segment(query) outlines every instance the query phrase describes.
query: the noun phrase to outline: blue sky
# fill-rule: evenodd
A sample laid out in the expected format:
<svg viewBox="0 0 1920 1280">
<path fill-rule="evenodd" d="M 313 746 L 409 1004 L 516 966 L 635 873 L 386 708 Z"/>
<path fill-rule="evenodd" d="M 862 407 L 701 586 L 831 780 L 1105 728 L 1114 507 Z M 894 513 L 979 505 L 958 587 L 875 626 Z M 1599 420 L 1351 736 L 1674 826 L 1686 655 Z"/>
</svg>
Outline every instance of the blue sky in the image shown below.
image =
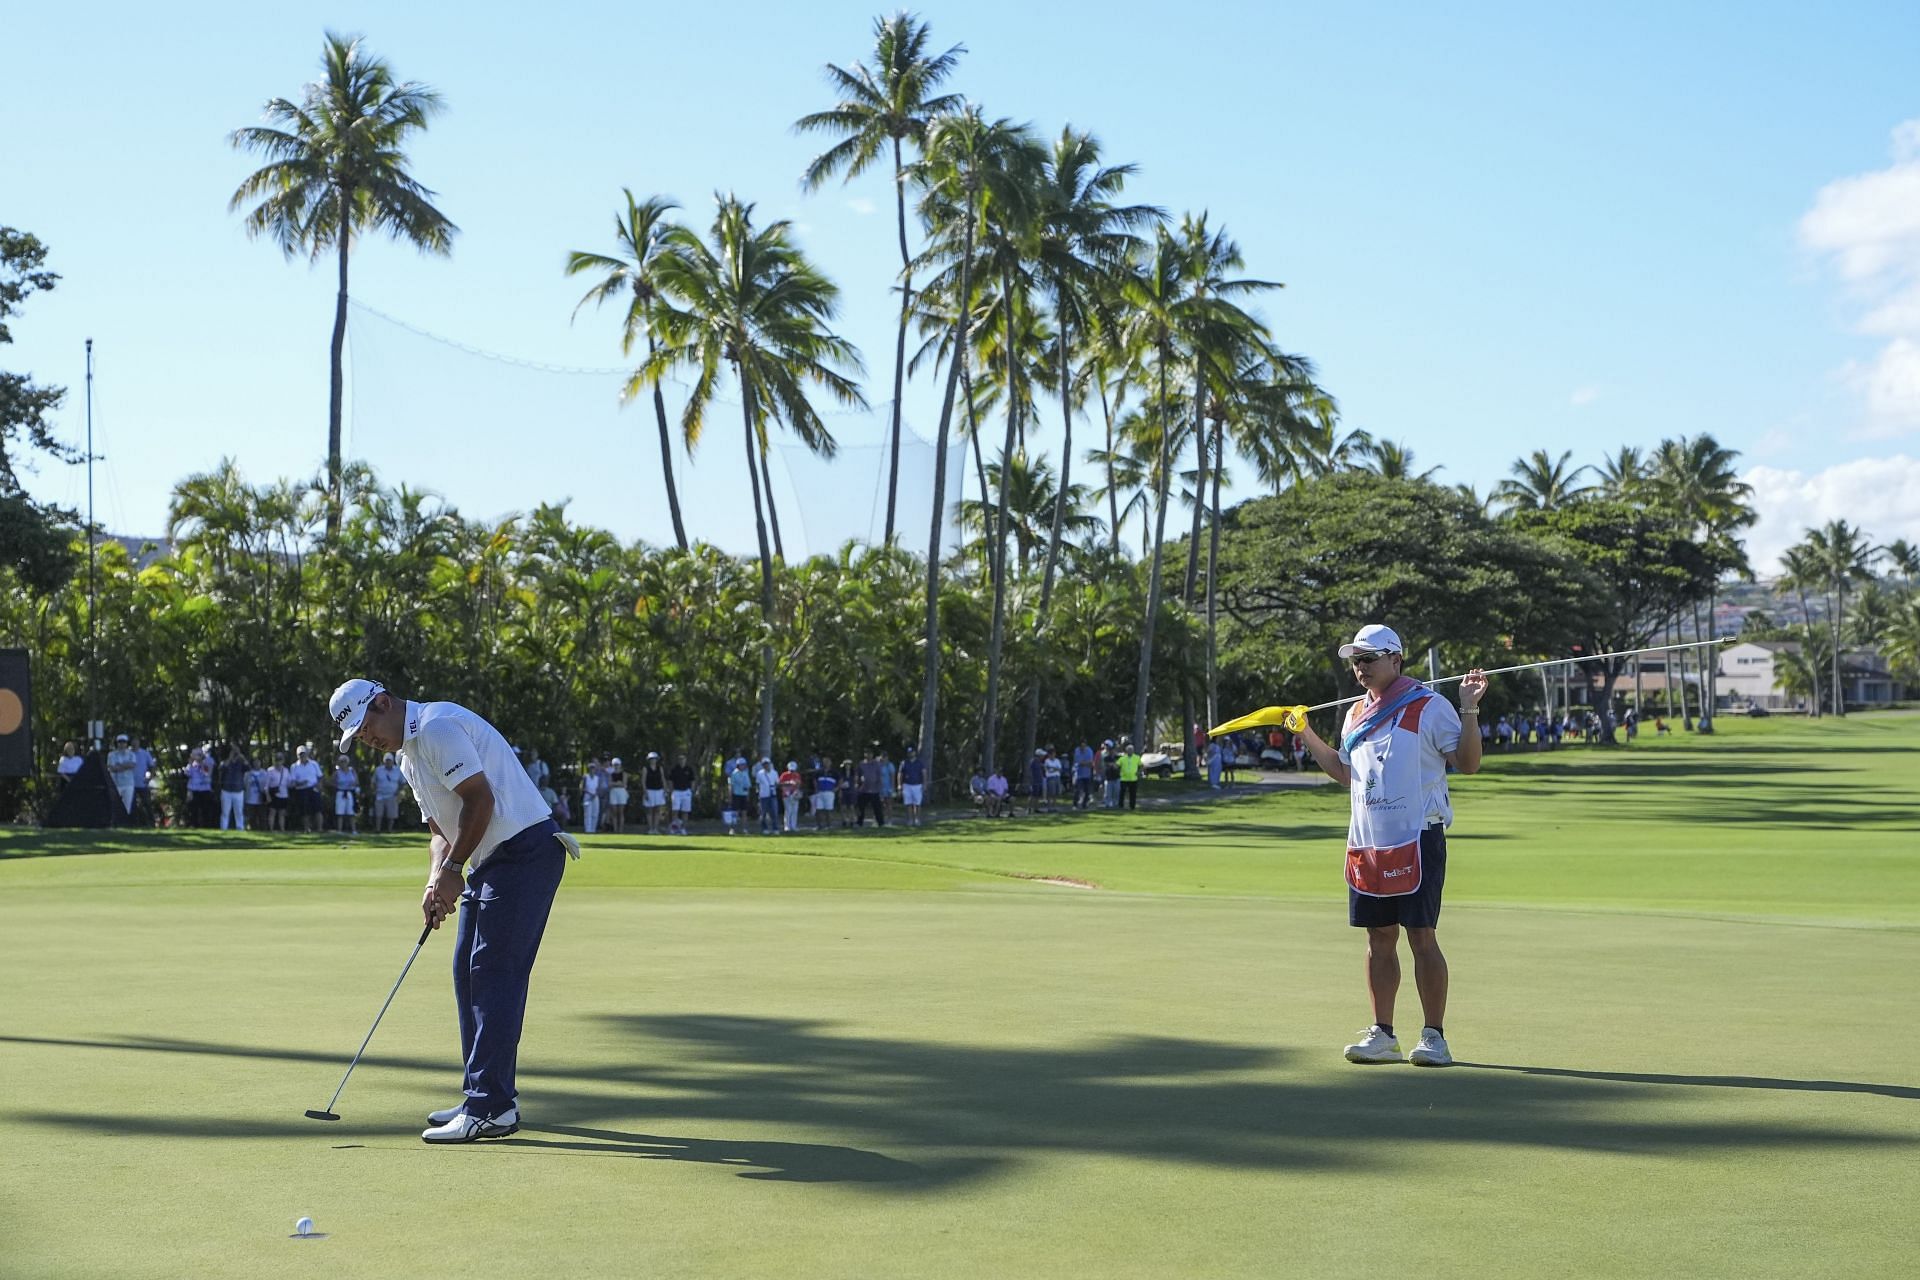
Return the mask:
<svg viewBox="0 0 1920 1280">
<path fill-rule="evenodd" d="M 1847 515 L 1880 539 L 1920 536 L 1920 138 L 1898 130 L 1920 116 L 1920 9 L 1909 4 L 1201 6 L 976 3 L 921 5 L 938 41 L 968 46 L 953 88 L 1048 135 L 1070 121 L 1141 170 L 1129 194 L 1173 211 L 1206 209 L 1242 243 L 1249 274 L 1286 283 L 1261 309 L 1285 347 L 1315 359 L 1348 424 L 1403 443 L 1445 480 L 1491 486 L 1516 456 L 1539 447 L 1592 462 L 1616 446 L 1707 430 L 1743 453 L 1766 517 L 1752 544 L 1763 562 L 1806 521 Z M 362 32 L 400 73 L 441 90 L 450 109 L 413 148 L 415 171 L 462 230 L 447 261 L 368 241 L 354 257 L 354 297 L 422 329 L 486 350 L 573 367 L 618 364 L 612 316 L 568 318 L 582 287 L 559 271 L 567 249 L 604 247 L 620 187 L 675 194 L 702 223 L 719 188 L 797 222 L 801 241 L 846 291 L 840 328 L 867 354 L 869 395 L 884 401 L 891 375 L 891 193 L 878 177 L 804 196 L 796 177 L 819 143 L 790 133 L 791 120 L 830 102 L 819 68 L 865 57 L 874 8 L 863 4 L 403 6 L 34 6 L 8 19 L 17 50 L 0 89 L 0 221 L 40 235 L 63 282 L 17 317 L 5 365 L 72 388 L 61 428 L 82 429 L 82 339 L 96 339 L 101 520 L 125 532 L 158 532 L 172 482 L 233 455 L 253 480 L 311 473 L 323 457 L 332 275 L 247 239 L 225 200 L 253 163 L 223 138 L 314 76 L 323 28 Z M 502 377 L 496 407 L 401 424 L 364 409 L 352 451 L 480 516 L 559 498 L 625 536 L 662 537 L 651 429 L 639 413 L 542 424 L 518 401 L 537 381 Z M 724 542 L 745 549 L 752 527 L 717 447 L 689 480 Z M 410 389 L 433 404 L 435 379 L 494 379 L 451 359 L 422 361 Z M 814 474 L 805 500 L 867 505 L 871 487 Z M 61 501 L 84 494 L 77 475 L 44 467 L 35 488 Z M 909 417 L 931 432 L 934 387 L 927 378 L 908 392 Z M 874 419 L 839 422 L 850 445 L 873 439 Z"/>
</svg>

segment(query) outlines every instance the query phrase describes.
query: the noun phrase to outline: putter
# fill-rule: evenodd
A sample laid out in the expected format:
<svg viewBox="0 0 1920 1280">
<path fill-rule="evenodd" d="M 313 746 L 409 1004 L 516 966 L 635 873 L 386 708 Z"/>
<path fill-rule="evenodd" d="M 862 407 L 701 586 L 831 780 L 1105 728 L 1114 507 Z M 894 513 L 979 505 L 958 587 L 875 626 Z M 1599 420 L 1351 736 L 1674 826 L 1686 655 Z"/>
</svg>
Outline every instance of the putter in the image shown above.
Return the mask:
<svg viewBox="0 0 1920 1280">
<path fill-rule="evenodd" d="M 304 1113 L 307 1118 L 323 1121 L 337 1121 L 341 1118 L 332 1110 L 378 1025 L 432 930 L 431 924 L 425 927 L 398 979 L 349 1065 L 327 1108 L 323 1110 L 309 1109 Z"/>
</svg>

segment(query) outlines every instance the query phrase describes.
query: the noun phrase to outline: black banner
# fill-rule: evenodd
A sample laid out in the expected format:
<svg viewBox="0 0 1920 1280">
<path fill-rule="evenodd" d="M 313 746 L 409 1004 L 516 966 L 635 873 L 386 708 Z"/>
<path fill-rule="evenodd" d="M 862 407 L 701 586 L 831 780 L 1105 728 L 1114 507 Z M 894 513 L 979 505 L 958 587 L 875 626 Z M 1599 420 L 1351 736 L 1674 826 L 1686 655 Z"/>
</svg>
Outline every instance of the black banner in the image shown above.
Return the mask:
<svg viewBox="0 0 1920 1280">
<path fill-rule="evenodd" d="M 33 774 L 31 680 L 28 653 L 25 649 L 0 649 L 0 777 L 27 777 Z"/>
</svg>

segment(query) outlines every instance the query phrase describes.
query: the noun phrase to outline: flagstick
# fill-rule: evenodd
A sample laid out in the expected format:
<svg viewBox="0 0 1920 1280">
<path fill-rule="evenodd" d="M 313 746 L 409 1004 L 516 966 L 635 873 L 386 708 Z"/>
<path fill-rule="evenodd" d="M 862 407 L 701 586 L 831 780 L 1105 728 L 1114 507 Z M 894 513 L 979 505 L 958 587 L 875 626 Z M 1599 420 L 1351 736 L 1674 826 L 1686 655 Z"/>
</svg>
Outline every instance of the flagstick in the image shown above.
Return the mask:
<svg viewBox="0 0 1920 1280">
<path fill-rule="evenodd" d="M 1727 644 L 1732 642 L 1733 636 L 1678 644 L 1550 660 L 1483 671 L 1482 674 L 1488 676 L 1539 668 L 1657 652 Z M 1314 705 L 1306 708 L 1308 712 L 1339 707 L 1363 700 L 1367 695 L 1363 694 Z M 1424 682 L 1429 688 L 1465 680 L 1468 676 L 1464 674 Z"/>
</svg>

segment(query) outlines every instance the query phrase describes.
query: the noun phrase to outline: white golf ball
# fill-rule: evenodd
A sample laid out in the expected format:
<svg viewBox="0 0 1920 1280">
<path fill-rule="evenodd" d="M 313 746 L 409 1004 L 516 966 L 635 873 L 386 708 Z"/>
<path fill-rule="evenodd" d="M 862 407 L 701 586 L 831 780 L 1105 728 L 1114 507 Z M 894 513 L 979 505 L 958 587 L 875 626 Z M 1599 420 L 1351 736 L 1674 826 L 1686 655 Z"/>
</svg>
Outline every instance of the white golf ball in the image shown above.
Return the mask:
<svg viewBox="0 0 1920 1280">
<path fill-rule="evenodd" d="M 313 1230 L 313 1220 L 309 1217 L 300 1217 L 296 1223 L 296 1233 L 302 1235 L 312 1234 Z"/>
</svg>

